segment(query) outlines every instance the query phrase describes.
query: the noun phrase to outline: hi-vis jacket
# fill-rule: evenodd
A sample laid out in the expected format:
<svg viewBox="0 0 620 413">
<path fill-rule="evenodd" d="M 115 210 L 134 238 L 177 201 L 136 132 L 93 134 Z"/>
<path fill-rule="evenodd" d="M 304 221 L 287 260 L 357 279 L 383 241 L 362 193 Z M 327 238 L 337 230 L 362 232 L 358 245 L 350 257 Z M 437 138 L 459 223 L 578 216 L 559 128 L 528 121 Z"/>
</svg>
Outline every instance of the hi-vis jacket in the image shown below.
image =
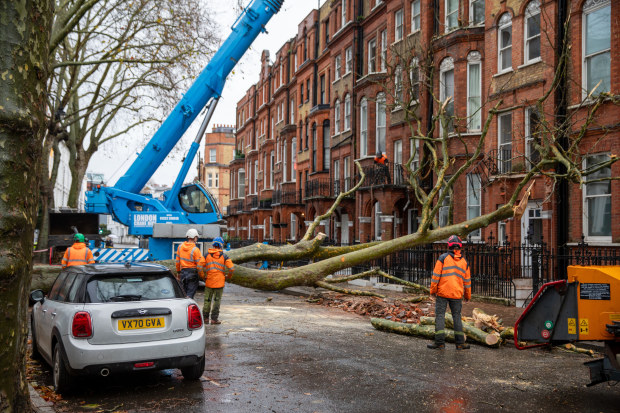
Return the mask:
<svg viewBox="0 0 620 413">
<path fill-rule="evenodd" d="M 203 258 L 202 254 L 200 250 L 195 243 L 186 241 L 178 247 L 176 257 L 176 267 L 177 273 L 183 269 L 188 268 L 194 268 L 198 269 L 199 264 Z"/>
<path fill-rule="evenodd" d="M 64 268 L 70 266 L 90 264 L 96 263 L 91 250 L 87 247 L 85 243 L 76 242 L 70 247 L 65 251 L 62 261 L 62 267 Z"/>
<path fill-rule="evenodd" d="M 430 292 L 431 295 L 435 294 L 441 297 L 455 299 L 460 299 L 464 296 L 468 301 L 471 297 L 471 285 L 470 270 L 467 262 L 461 255 L 461 251 L 452 251 L 442 254 L 436 263 L 432 277 Z"/>
<path fill-rule="evenodd" d="M 225 272 L 227 268 L 230 272 L 234 271 L 234 265 L 230 258 L 219 249 L 210 248 L 207 255 L 205 257 L 203 263 L 203 270 L 205 274 L 205 287 L 210 288 L 223 288 L 225 284 Z"/>
</svg>

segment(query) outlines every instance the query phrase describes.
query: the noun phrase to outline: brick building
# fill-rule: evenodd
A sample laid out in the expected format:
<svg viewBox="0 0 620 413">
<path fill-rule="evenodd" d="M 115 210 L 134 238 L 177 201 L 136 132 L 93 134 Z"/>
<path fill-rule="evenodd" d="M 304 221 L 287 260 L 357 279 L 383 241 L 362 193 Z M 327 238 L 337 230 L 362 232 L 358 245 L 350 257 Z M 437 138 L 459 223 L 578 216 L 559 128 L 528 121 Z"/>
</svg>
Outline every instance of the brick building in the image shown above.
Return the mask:
<svg viewBox="0 0 620 413">
<path fill-rule="evenodd" d="M 235 128 L 232 126 L 218 125 L 213 127 L 211 132 L 205 134 L 205 150 L 203 162 L 199 163 L 199 169 L 198 173 L 199 179 L 203 186 L 208 189 L 217 201 L 223 213 L 227 213 L 230 199 L 230 172 L 229 164 L 234 159 L 235 151 Z"/>
<path fill-rule="evenodd" d="M 412 139 L 412 125 L 426 135 L 430 129 L 436 139 L 448 127 L 450 155 L 458 160 L 448 173 L 452 175 L 478 143 L 484 130 L 488 128 L 480 158 L 456 183 L 438 211 L 439 225 L 462 221 L 491 211 L 505 203 L 539 157 L 537 142 L 546 136 L 539 126 L 567 118 L 569 126 L 555 143 L 588 168 L 620 151 L 620 109 L 610 101 L 601 104 L 595 120 L 584 132 L 580 129 L 593 106 L 590 91 L 619 93 L 620 74 L 609 69 L 619 60 L 620 4 L 609 0 L 566 1 L 562 0 L 336 0 L 327 2 L 300 22 L 296 35 L 284 43 L 272 62 L 265 51 L 257 82 L 237 104 L 236 158 L 231 162 L 231 205 L 227 218 L 230 237 L 281 242 L 298 240 L 314 217 L 325 212 L 337 195 L 355 185 L 355 161 L 359 161 L 368 178 L 354 195 L 343 200 L 333 217 L 319 227 L 332 241 L 346 243 L 392 238 L 416 231 L 420 218 L 419 204 L 407 180 L 404 164 L 411 159 L 414 169 L 425 150 L 420 139 Z M 612 207 L 620 201 L 620 181 L 593 182 L 582 187 L 537 173 L 531 199 L 522 218 L 494 224 L 470 234 L 472 241 L 503 240 L 514 244 L 544 242 L 551 246 L 570 245 L 584 240 L 592 245 L 615 247 L 620 241 L 620 212 Z M 445 109 L 452 121 L 431 130 L 440 101 L 453 97 Z M 570 43 L 570 56 L 560 77 L 555 76 L 561 61 L 557 52 L 566 37 Z M 389 158 L 389 175 L 379 173 L 372 157 L 379 151 Z M 620 175 L 620 164 L 600 169 L 591 179 Z M 561 82 L 557 91 L 538 104 L 555 82 Z M 571 143 L 580 138 L 580 153 L 571 152 Z M 433 185 L 437 177 L 427 173 L 424 185 Z M 566 34 L 560 22 L 570 18 Z M 489 111 L 496 106 L 497 114 L 490 117 Z"/>
</svg>

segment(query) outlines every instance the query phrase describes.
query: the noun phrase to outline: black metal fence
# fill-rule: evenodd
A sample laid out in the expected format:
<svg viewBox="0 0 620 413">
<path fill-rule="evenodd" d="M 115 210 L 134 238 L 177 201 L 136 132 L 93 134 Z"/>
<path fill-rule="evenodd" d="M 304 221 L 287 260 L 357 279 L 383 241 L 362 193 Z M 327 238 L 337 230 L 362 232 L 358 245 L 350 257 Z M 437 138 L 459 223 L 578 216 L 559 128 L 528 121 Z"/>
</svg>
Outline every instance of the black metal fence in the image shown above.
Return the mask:
<svg viewBox="0 0 620 413">
<path fill-rule="evenodd" d="M 515 288 L 513 280 L 519 278 L 531 278 L 534 294 L 544 283 L 567 278 L 567 265 L 620 265 L 620 249 L 611 247 L 592 247 L 583 241 L 577 244 L 564 246 L 556 250 L 547 246 L 544 242 L 513 245 L 507 242 L 494 244 L 492 235 L 486 243 L 468 241 L 463 244 L 463 254 L 470 267 L 473 294 L 511 299 L 515 299 Z M 368 261 L 342 273 L 352 274 L 359 273 L 378 267 L 390 274 L 405 280 L 429 287 L 434 267 L 439 256 L 448 250 L 445 243 L 436 243 L 402 250 L 381 258 Z M 231 243 L 233 248 L 257 242 L 248 240 Z M 298 266 L 307 264 L 307 261 L 285 262 L 285 266 Z M 381 282 L 392 283 L 389 279 L 380 279 Z M 341 245 L 334 242 L 327 242 L 326 245 Z"/>
</svg>

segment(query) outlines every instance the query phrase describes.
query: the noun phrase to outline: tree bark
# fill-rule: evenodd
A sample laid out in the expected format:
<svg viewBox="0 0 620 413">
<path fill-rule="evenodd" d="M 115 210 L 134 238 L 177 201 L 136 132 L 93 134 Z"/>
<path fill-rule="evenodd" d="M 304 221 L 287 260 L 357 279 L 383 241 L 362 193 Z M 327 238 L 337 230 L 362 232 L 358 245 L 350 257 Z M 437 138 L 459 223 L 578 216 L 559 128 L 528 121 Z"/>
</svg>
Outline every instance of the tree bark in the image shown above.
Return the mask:
<svg viewBox="0 0 620 413">
<path fill-rule="evenodd" d="M 435 336 L 435 327 L 432 325 L 413 324 L 396 322 L 379 318 L 372 318 L 371 323 L 376 330 L 399 334 L 421 337 L 433 340 Z M 454 330 L 445 329 L 445 340 L 448 342 L 454 342 Z"/>
<path fill-rule="evenodd" d="M 25 372 L 25 357 L 28 328 L 27 310 L 34 229 L 37 217 L 42 140 L 45 126 L 45 109 L 48 47 L 52 21 L 53 0 L 14 0 L 0 2 L 0 23 L 2 30 L 0 37 L 0 121 L 0 412 L 25 412 L 31 410 Z"/>
</svg>

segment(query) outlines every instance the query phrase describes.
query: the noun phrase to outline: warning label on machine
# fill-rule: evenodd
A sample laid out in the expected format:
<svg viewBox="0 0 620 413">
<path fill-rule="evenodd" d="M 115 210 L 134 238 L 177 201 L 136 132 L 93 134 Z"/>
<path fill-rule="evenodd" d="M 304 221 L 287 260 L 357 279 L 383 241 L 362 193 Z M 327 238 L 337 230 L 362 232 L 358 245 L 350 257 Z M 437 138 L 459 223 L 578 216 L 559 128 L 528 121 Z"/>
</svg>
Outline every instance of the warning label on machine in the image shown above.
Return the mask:
<svg viewBox="0 0 620 413">
<path fill-rule="evenodd" d="M 568 318 L 568 334 L 577 334 L 576 327 L 576 319 L 574 318 Z"/>
<path fill-rule="evenodd" d="M 610 300 L 610 284 L 596 283 L 581 283 L 580 286 L 580 299 L 585 300 Z"/>
<path fill-rule="evenodd" d="M 588 319 L 582 319 L 581 318 L 580 323 L 579 333 L 582 334 L 586 335 L 589 334 L 589 324 Z"/>
</svg>

